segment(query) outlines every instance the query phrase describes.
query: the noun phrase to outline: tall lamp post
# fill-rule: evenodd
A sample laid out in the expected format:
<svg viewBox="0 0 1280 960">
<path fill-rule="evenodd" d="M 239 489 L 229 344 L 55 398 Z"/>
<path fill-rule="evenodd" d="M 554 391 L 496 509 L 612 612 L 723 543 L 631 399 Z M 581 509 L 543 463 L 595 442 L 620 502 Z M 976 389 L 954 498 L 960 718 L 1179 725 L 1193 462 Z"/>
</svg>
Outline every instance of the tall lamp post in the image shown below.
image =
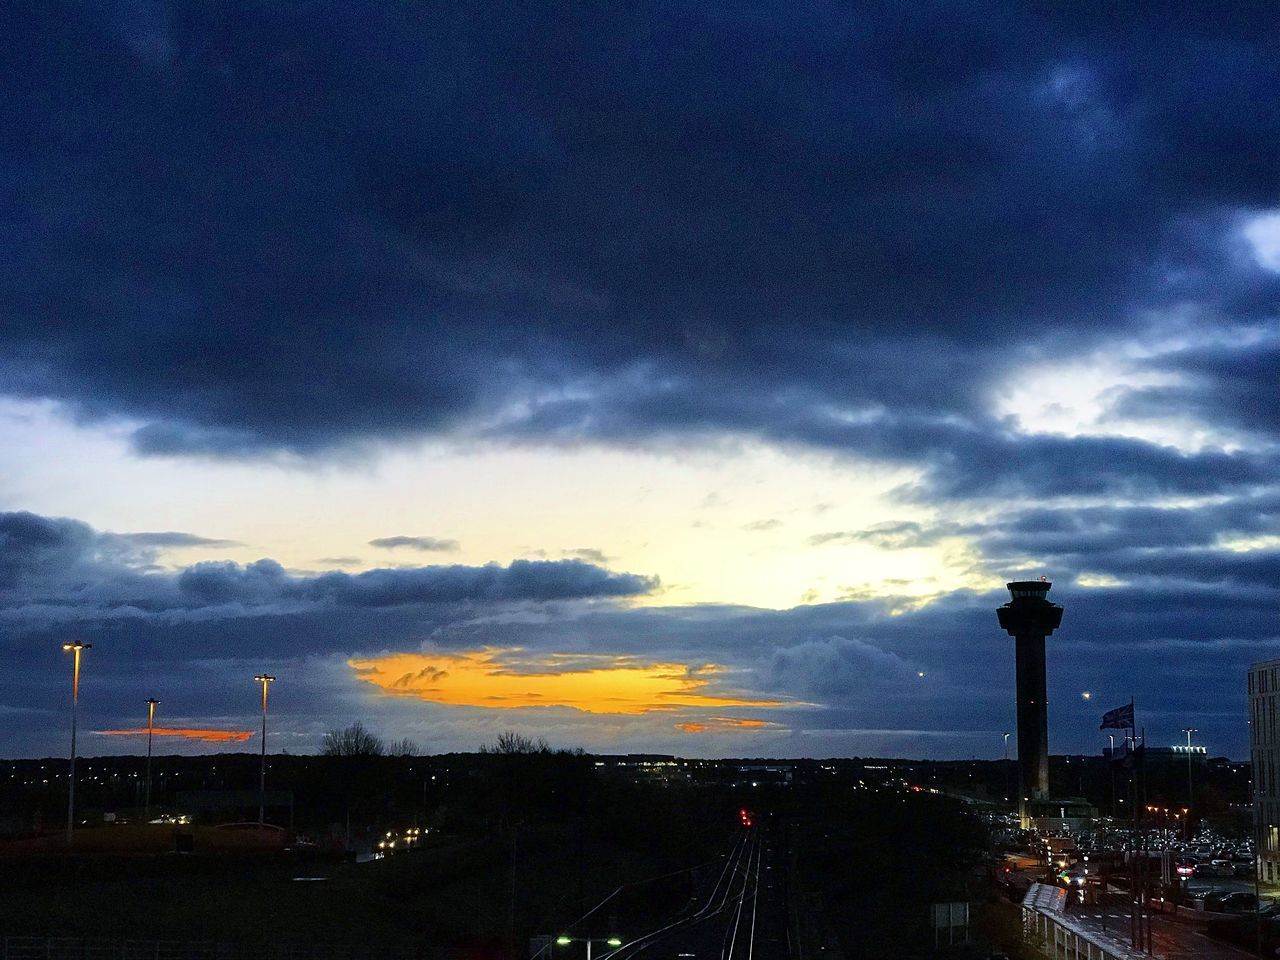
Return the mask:
<svg viewBox="0 0 1280 960">
<path fill-rule="evenodd" d="M 1117 811 L 1117 806 L 1115 776 L 1115 738 L 1114 734 L 1108 734 L 1110 746 L 1109 751 L 1109 765 L 1111 788 L 1111 817 L 1115 819 Z"/>
<path fill-rule="evenodd" d="M 1193 805 L 1193 774 L 1192 751 L 1192 735 L 1197 732 L 1198 728 L 1182 728 L 1187 738 L 1187 780 L 1188 794 L 1187 805 L 1188 811 L 1186 816 L 1185 825 L 1186 837 L 1190 837 L 1191 810 Z"/>
<path fill-rule="evenodd" d="M 62 650 L 73 653 L 73 676 L 71 726 L 71 741 L 68 800 L 68 815 L 66 831 L 66 841 L 69 846 L 73 841 L 75 794 L 76 777 L 75 773 L 78 695 L 82 651 L 91 648 L 92 644 L 75 641 L 62 644 Z"/>
<path fill-rule="evenodd" d="M 149 698 L 145 701 L 148 706 L 148 731 L 147 752 L 144 817 L 149 823 L 151 808 L 152 774 L 152 745 L 155 709 L 160 701 L 154 698 Z"/>
<path fill-rule="evenodd" d="M 1003 733 L 1005 782 L 1006 800 L 1012 799 L 1013 795 L 1010 782 L 1009 751 L 1009 740 L 1011 735 L 1008 731 Z"/>
<path fill-rule="evenodd" d="M 254 679 L 262 685 L 262 720 L 261 743 L 260 778 L 260 793 L 259 816 L 258 821 L 260 825 L 265 824 L 265 758 L 268 685 L 276 679 L 273 675 L 259 674 Z"/>
</svg>

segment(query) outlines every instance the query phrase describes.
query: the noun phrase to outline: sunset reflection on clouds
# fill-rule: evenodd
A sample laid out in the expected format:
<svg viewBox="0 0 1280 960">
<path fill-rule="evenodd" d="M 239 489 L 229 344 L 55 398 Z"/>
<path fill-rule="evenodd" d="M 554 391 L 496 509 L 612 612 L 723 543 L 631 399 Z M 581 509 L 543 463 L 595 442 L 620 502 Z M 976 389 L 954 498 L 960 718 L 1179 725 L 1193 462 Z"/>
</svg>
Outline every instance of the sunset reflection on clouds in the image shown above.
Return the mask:
<svg viewBox="0 0 1280 960">
<path fill-rule="evenodd" d="M 157 727 L 149 732 L 156 737 L 174 737 L 194 741 L 209 743 L 240 743 L 248 741 L 253 735 L 252 731 L 204 729 L 165 728 Z M 117 737 L 132 736 L 147 736 L 149 731 L 147 727 L 132 729 L 113 729 L 94 731 L 97 735 Z"/>
<path fill-rule="evenodd" d="M 708 687 L 720 669 L 712 665 L 695 668 L 681 663 L 646 663 L 630 657 L 592 657 L 583 661 L 571 655 L 526 656 L 521 649 L 481 649 L 457 654 L 402 653 L 347 661 L 359 677 L 388 695 L 413 697 L 445 705 L 498 708 L 561 706 L 596 714 L 638 715 L 681 708 L 780 707 L 780 701 L 754 699 L 710 692 Z"/>
</svg>

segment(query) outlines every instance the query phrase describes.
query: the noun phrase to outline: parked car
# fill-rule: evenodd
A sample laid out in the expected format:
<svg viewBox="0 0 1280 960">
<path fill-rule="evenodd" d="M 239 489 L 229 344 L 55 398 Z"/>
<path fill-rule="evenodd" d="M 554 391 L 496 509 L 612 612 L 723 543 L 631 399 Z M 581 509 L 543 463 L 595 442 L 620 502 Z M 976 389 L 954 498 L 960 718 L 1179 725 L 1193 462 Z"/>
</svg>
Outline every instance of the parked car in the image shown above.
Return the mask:
<svg viewBox="0 0 1280 960">
<path fill-rule="evenodd" d="M 1232 913 L 1254 913 L 1258 908 L 1258 900 L 1252 893 L 1240 892 L 1234 892 L 1217 899 L 1218 905 L 1217 909 L 1221 912 Z M 1206 910 L 1210 908 L 1206 901 Z"/>
</svg>

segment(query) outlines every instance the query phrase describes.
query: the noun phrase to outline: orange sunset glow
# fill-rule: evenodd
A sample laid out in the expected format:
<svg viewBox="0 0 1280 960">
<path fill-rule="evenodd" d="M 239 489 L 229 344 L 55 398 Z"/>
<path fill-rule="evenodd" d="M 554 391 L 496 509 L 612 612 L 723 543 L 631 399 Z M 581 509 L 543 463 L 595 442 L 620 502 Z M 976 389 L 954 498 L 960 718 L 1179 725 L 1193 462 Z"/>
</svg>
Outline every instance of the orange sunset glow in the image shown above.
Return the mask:
<svg viewBox="0 0 1280 960">
<path fill-rule="evenodd" d="M 521 663 L 521 650 L 515 648 L 482 650 L 456 654 L 400 653 L 369 659 L 348 660 L 358 677 L 388 695 L 413 697 L 447 705 L 498 708 L 566 706 L 594 714 L 638 715 L 684 707 L 779 707 L 779 701 L 746 699 L 707 693 L 708 675 L 720 672 L 718 667 L 706 666 L 694 670 L 681 663 L 642 663 L 627 657 L 594 657 L 601 665 L 585 664 L 570 655 L 543 656 L 532 662 Z"/>
<path fill-rule="evenodd" d="M 254 734 L 250 731 L 202 729 L 164 728 L 156 727 L 150 732 L 156 737 L 176 737 L 189 740 L 211 743 L 236 743 L 248 741 Z M 108 736 L 147 736 L 148 728 L 118 729 L 94 731 L 97 735 Z"/>
<path fill-rule="evenodd" d="M 675 724 L 677 729 L 683 732 L 693 734 L 712 732 L 724 732 L 747 729 L 757 729 L 777 726 L 774 722 L 751 718 L 712 717 L 703 720 L 684 722 Z"/>
</svg>

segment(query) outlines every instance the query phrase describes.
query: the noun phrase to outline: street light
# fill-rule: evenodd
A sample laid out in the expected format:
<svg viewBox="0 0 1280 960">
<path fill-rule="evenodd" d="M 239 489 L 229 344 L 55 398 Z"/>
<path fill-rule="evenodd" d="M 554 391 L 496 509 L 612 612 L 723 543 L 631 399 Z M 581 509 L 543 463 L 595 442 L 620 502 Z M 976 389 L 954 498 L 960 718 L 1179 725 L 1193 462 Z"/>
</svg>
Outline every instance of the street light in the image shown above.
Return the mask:
<svg viewBox="0 0 1280 960">
<path fill-rule="evenodd" d="M 258 823 L 262 826 L 265 822 L 265 758 L 268 685 L 276 679 L 273 675 L 259 674 L 254 679 L 262 685 L 262 720 L 260 774 L 260 798 Z"/>
<path fill-rule="evenodd" d="M 1108 766 L 1110 771 L 1111 791 L 1111 815 L 1113 819 L 1116 817 L 1117 809 L 1115 773 L 1115 757 L 1114 753 L 1115 743 L 1115 734 L 1108 734 L 1108 738 L 1110 743 L 1109 760 Z"/>
<path fill-rule="evenodd" d="M 66 833 L 67 844 L 71 845 L 73 841 L 75 790 L 76 777 L 75 773 L 78 694 L 82 650 L 91 648 L 92 644 L 75 641 L 61 645 L 64 651 L 73 652 L 73 677 L 71 727 L 71 741 L 68 804 L 68 815 Z"/>
<path fill-rule="evenodd" d="M 1192 760 L 1192 735 L 1199 730 L 1196 728 L 1183 728 L 1182 732 L 1186 733 L 1187 741 L 1187 773 L 1188 795 L 1188 810 L 1193 806 L 1193 788 L 1192 773 L 1193 769 Z M 1190 824 L 1191 820 L 1190 813 L 1188 813 L 1186 824 L 1186 834 L 1189 839 L 1190 833 Z"/>
<path fill-rule="evenodd" d="M 1012 792 L 1010 781 L 1009 754 L 1009 739 L 1011 734 L 1005 731 L 1002 735 L 1003 739 L 1004 751 L 1005 787 L 1006 794 L 1005 799 L 1008 800 L 1012 796 Z"/>
<path fill-rule="evenodd" d="M 560 935 L 555 941 L 557 945 L 565 946 L 575 942 L 586 942 L 586 960 L 592 960 L 592 943 L 603 943 L 608 946 L 616 949 L 622 945 L 622 941 L 619 937 L 601 938 L 571 937 L 564 935 Z"/>
<path fill-rule="evenodd" d="M 151 765 L 152 757 L 152 743 L 155 709 L 160 701 L 154 698 L 149 698 L 145 701 L 148 706 L 148 730 L 146 776 L 144 819 L 150 821 L 152 779 Z"/>
</svg>

